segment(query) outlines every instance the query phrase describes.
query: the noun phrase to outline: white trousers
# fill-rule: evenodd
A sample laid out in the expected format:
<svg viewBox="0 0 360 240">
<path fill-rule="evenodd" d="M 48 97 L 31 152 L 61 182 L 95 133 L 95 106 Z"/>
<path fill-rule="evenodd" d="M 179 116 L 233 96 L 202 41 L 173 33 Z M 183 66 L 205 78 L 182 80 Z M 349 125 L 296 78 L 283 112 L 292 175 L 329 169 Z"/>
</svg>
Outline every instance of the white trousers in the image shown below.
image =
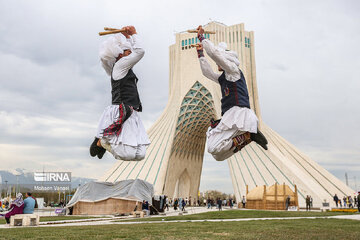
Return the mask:
<svg viewBox="0 0 360 240">
<path fill-rule="evenodd" d="M 130 117 L 123 123 L 122 130 L 119 136 L 113 135 L 104 137 L 102 132 L 119 118 L 119 105 L 111 105 L 106 107 L 100 119 L 96 136 L 101 139 L 101 145 L 114 156 L 114 158 L 118 160 L 133 161 L 139 161 L 145 158 L 146 148 L 150 143 L 145 129 L 139 115 L 137 111 L 133 111 Z"/>
<path fill-rule="evenodd" d="M 136 146 L 136 147 L 124 144 L 111 145 L 103 139 L 101 139 L 101 145 L 114 156 L 114 158 L 118 160 L 131 161 L 139 161 L 144 159 L 145 158 L 146 150 L 146 145 L 140 145 Z"/>
<path fill-rule="evenodd" d="M 218 161 L 223 161 L 230 157 L 234 154 L 234 147 L 232 147 L 233 143 L 232 139 L 236 136 L 243 134 L 246 131 L 241 131 L 236 128 L 236 127 L 220 132 L 215 132 L 212 134 L 207 138 L 207 142 L 208 152 Z M 212 131 L 211 126 L 208 130 L 208 132 Z"/>
<path fill-rule="evenodd" d="M 214 158 L 218 161 L 222 161 L 230 157 L 234 154 L 234 147 L 232 147 L 233 143 L 233 138 L 246 132 L 256 133 L 258 120 L 255 114 L 251 109 L 235 106 L 226 111 L 218 125 L 214 128 L 209 127 L 207 134 L 207 140 L 208 152 L 212 154 Z"/>
</svg>

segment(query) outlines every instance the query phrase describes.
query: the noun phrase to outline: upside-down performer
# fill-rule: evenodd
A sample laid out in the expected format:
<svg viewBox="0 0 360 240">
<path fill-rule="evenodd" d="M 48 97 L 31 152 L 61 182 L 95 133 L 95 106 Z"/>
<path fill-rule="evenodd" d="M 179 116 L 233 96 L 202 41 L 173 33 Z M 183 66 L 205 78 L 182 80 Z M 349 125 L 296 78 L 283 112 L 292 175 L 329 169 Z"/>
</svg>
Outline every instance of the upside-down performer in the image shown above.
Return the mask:
<svg viewBox="0 0 360 240">
<path fill-rule="evenodd" d="M 117 160 L 134 161 L 138 161 L 144 159 L 146 151 L 146 146 L 150 144 L 148 137 L 142 122 L 138 113 L 142 111 L 142 107 L 137 88 L 138 79 L 132 69 L 136 63 L 140 61 L 144 55 L 144 50 L 141 45 L 136 29 L 132 26 L 128 26 L 121 29 L 126 31 L 125 32 L 114 35 L 105 40 L 100 49 L 100 57 L 102 65 L 106 72 L 111 77 L 112 97 L 112 104 L 106 107 L 100 119 L 96 136 L 90 147 L 90 155 L 93 157 L 97 156 L 100 160 L 107 149 Z"/>
<path fill-rule="evenodd" d="M 198 56 L 202 72 L 204 76 L 213 81 L 220 84 L 222 96 L 221 102 L 222 120 L 213 121 L 207 132 L 207 136 L 208 152 L 211 153 L 216 160 L 222 161 L 230 157 L 235 153 L 239 151 L 253 140 L 267 151 L 267 141 L 264 135 L 258 129 L 258 120 L 254 112 L 250 107 L 248 92 L 244 75 L 238 66 L 240 63 L 236 52 L 226 50 L 226 43 L 221 43 L 216 47 L 210 40 L 203 37 L 204 30 L 200 25 L 198 28 L 198 37 L 201 43 L 197 47 Z M 223 73 L 215 73 L 207 60 L 204 56 L 203 49 L 205 49 L 208 56 L 218 65 L 218 70 Z"/>
</svg>

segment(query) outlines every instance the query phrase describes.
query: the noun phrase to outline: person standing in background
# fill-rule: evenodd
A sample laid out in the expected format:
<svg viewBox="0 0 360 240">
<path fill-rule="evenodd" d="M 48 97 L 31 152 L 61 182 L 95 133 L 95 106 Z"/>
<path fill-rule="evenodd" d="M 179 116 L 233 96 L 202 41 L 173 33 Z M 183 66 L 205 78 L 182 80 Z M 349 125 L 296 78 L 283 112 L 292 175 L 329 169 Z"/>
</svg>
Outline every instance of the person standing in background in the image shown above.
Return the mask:
<svg viewBox="0 0 360 240">
<path fill-rule="evenodd" d="M 246 200 L 244 195 L 241 202 L 242 202 L 243 209 L 244 208 L 246 208 Z"/>
<path fill-rule="evenodd" d="M 185 200 L 183 198 L 181 204 L 182 207 L 182 211 L 185 211 L 185 206 L 187 205 Z"/>
<path fill-rule="evenodd" d="M 310 197 L 311 196 L 307 195 L 306 200 L 306 211 L 309 211 L 310 209 Z"/>
<path fill-rule="evenodd" d="M 288 208 L 290 205 L 290 197 L 288 194 L 288 197 L 286 199 L 286 210 L 288 210 Z M 306 206 L 308 206 L 308 203 L 306 203 Z M 306 198 L 307 200 L 309 196 L 307 196 L 307 198 Z M 305 201 L 307 202 L 308 200 Z"/>
<path fill-rule="evenodd" d="M 338 207 L 338 203 L 339 199 L 336 193 L 333 198 L 334 202 L 335 200 L 336 207 Z"/>
<path fill-rule="evenodd" d="M 166 198 L 166 203 L 165 207 L 167 208 L 167 211 L 169 211 L 169 200 L 167 196 Z"/>
</svg>

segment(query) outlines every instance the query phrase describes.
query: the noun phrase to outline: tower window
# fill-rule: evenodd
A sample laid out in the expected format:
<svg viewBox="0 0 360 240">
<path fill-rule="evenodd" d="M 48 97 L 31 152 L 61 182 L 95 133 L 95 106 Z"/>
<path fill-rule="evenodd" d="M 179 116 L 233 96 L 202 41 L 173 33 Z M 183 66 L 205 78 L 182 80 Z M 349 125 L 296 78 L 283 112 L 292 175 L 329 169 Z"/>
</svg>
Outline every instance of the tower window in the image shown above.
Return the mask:
<svg viewBox="0 0 360 240">
<path fill-rule="evenodd" d="M 185 45 L 187 45 L 187 38 L 185 41 Z"/>
<path fill-rule="evenodd" d="M 194 44 L 194 38 L 192 38 L 192 44 Z"/>
<path fill-rule="evenodd" d="M 184 47 L 184 40 L 182 40 L 182 47 Z"/>
</svg>

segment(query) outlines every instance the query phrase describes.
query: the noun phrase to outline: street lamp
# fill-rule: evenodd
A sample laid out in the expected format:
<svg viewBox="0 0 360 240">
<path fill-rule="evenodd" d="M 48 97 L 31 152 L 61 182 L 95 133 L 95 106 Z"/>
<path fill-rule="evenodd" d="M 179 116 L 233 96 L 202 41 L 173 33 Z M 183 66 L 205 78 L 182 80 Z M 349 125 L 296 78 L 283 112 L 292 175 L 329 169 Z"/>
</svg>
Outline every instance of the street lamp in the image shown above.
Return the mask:
<svg viewBox="0 0 360 240">
<path fill-rule="evenodd" d="M 16 186 L 16 190 L 15 195 L 16 193 L 16 196 L 19 191 L 19 184 L 18 177 L 19 179 L 19 174 L 17 174 L 16 177 L 17 185 Z"/>
</svg>

